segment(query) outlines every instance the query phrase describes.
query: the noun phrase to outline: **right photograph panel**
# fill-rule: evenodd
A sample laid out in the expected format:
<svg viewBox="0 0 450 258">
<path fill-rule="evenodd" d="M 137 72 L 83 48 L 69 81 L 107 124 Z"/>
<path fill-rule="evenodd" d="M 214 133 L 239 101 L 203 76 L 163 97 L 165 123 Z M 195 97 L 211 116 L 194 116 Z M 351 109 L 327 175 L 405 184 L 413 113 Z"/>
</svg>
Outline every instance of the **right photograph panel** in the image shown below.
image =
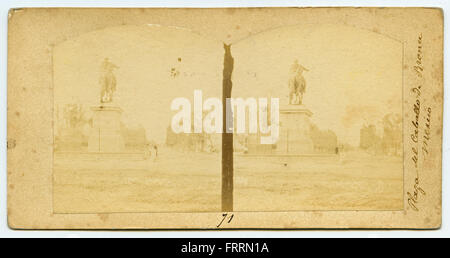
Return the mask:
<svg viewBox="0 0 450 258">
<path fill-rule="evenodd" d="M 264 99 L 269 103 L 266 117 L 273 132 L 260 129 L 264 122 L 264 108 L 258 107 L 258 129 L 256 133 L 249 130 L 252 113 L 251 101 L 243 102 L 246 107 L 245 132 L 234 130 L 234 211 L 368 210 L 403 210 L 403 190 L 402 87 L 403 43 L 376 32 L 343 25 L 327 24 L 321 25 L 315 24 L 310 26 L 292 26 L 279 28 L 253 35 L 232 45 L 231 51 L 234 59 L 232 97 L 246 99 L 251 98 Z M 272 99 L 278 99 L 279 119 L 271 119 Z M 263 142 L 270 135 L 273 142 Z M 275 122 L 279 132 L 274 133 Z"/>
</svg>

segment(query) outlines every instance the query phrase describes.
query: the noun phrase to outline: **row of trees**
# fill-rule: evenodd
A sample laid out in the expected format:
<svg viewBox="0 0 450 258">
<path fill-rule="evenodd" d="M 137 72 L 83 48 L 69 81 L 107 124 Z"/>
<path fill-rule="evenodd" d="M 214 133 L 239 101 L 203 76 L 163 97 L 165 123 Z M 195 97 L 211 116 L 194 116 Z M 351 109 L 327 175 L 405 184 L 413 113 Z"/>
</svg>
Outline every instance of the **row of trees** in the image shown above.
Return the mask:
<svg viewBox="0 0 450 258">
<path fill-rule="evenodd" d="M 382 129 L 382 133 L 377 132 L 377 128 L 374 124 L 365 125 L 361 128 L 360 133 L 360 148 L 372 153 L 380 154 L 380 153 L 388 155 L 401 155 L 402 147 L 402 119 L 400 115 L 391 113 L 384 116 L 381 122 Z"/>
<path fill-rule="evenodd" d="M 316 125 L 312 125 L 310 131 L 310 136 L 313 143 L 314 149 L 316 152 L 325 153 L 336 153 L 336 155 L 339 150 L 338 149 L 338 140 L 336 134 L 331 130 L 320 130 Z"/>
</svg>

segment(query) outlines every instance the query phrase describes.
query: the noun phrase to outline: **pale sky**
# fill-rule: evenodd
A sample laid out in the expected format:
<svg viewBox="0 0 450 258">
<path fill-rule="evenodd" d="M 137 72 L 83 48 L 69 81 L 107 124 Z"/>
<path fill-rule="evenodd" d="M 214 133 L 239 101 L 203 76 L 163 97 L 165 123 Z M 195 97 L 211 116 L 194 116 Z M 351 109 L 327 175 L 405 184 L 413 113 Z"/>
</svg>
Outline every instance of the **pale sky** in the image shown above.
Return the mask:
<svg viewBox="0 0 450 258">
<path fill-rule="evenodd" d="M 68 41 L 57 46 L 54 51 L 54 64 L 55 104 L 76 103 L 81 103 L 89 107 L 99 105 L 100 86 L 99 81 L 101 64 L 106 57 L 120 68 L 114 70 L 117 80 L 117 90 L 114 96 L 116 104 L 124 110 L 122 120 L 129 126 L 144 125 L 148 139 L 161 143 L 165 141 L 166 128 L 170 125 L 171 118 L 176 112 L 170 109 L 171 101 L 178 97 L 186 97 L 192 100 L 194 89 L 202 89 L 204 97 L 221 97 L 222 89 L 223 47 L 221 42 L 211 40 L 183 29 L 144 25 L 142 26 L 123 26 L 110 28 L 85 34 L 73 40 Z M 176 78 L 171 77 L 171 68 L 175 68 L 180 72 Z"/>
<path fill-rule="evenodd" d="M 372 32 L 340 25 L 313 25 L 286 27 L 264 32 L 233 44 L 232 52 L 235 62 L 233 74 L 233 97 L 278 97 L 282 105 L 286 100 L 289 69 L 295 58 L 310 71 L 304 73 L 307 85 L 304 104 L 314 113 L 312 119 L 322 129 L 331 129 L 337 134 L 340 140 L 354 144 L 359 144 L 359 130 L 363 122 L 371 120 L 375 125 L 385 113 L 392 112 L 401 113 L 402 79 L 402 46 L 399 42 Z M 177 97 L 188 97 L 192 102 L 194 89 L 202 89 L 204 98 L 213 97 L 221 98 L 222 89 L 223 49 L 222 43 L 183 29 L 144 25 L 140 26 L 120 26 L 92 32 L 67 41 L 54 48 L 54 70 L 55 104 L 81 103 L 87 107 L 99 105 L 99 80 L 101 63 L 106 56 L 119 67 L 115 72 L 117 80 L 116 104 L 124 109 L 123 120 L 129 126 L 143 125 L 149 138 L 157 142 L 164 142 L 166 128 L 175 112 L 170 110 L 170 102 Z M 175 78 L 171 77 L 170 68 L 178 69 L 179 75 Z"/>
</svg>

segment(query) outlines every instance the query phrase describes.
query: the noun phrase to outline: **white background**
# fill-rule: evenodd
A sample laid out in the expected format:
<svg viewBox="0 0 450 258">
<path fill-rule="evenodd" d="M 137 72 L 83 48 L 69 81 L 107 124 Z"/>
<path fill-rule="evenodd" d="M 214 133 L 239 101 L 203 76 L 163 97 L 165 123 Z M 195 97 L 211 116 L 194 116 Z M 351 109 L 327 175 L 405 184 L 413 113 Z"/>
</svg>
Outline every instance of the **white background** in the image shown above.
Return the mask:
<svg viewBox="0 0 450 258">
<path fill-rule="evenodd" d="M 301 1 L 289 0 L 262 0 L 258 1 L 202 0 L 168 0 L 164 1 L 138 0 L 71 0 L 49 0 L 45 1 L 33 0 L 24 1 L 20 0 L 1 0 L 0 7 L 1 24 L 0 29 L 1 40 L 0 45 L 0 139 L 2 145 L 0 152 L 0 237 L 184 237 L 188 238 L 197 237 L 446 237 L 450 236 L 450 199 L 448 193 L 450 188 L 449 167 L 450 141 L 449 137 L 450 117 L 450 90 L 448 89 L 449 55 L 448 51 L 449 43 L 446 36 L 449 32 L 449 21 L 447 16 L 450 12 L 450 0 L 366 0 L 353 1 L 323 0 L 305 0 Z M 399 230 L 387 231 L 373 230 L 367 231 L 363 230 L 329 231 L 324 230 L 316 231 L 303 231 L 299 230 L 293 231 L 265 231 L 261 230 L 255 231 L 248 230 L 244 231 L 42 231 L 10 230 L 7 225 L 6 188 L 6 165 L 7 107 L 6 103 L 7 97 L 7 17 L 9 8 L 30 7 L 282 7 L 284 6 L 373 6 L 396 7 L 440 7 L 444 9 L 444 46 L 445 50 L 444 57 L 444 115 L 443 158 L 443 221 L 441 229 L 428 231 L 420 230 Z"/>
</svg>

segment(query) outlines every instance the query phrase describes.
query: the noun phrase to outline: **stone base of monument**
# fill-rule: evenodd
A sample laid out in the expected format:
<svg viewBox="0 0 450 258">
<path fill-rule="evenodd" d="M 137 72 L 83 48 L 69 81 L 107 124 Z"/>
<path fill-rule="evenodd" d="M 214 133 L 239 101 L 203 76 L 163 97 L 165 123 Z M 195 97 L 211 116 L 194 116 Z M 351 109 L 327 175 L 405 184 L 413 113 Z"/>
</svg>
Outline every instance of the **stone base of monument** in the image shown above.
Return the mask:
<svg viewBox="0 0 450 258">
<path fill-rule="evenodd" d="M 121 133 L 121 118 L 122 110 L 120 107 L 109 105 L 102 105 L 100 106 L 96 106 L 91 108 L 94 114 L 93 117 L 93 125 L 91 133 L 89 137 L 88 144 L 88 152 L 99 153 L 116 153 L 123 152 L 125 149 L 124 141 L 123 137 Z"/>
<path fill-rule="evenodd" d="M 249 156 L 253 155 L 274 156 L 323 156 L 320 154 L 314 152 L 314 145 L 310 133 L 311 124 L 310 117 L 312 116 L 312 112 L 303 105 L 288 105 L 280 107 L 279 128 L 279 137 L 278 142 L 274 145 L 265 145 L 260 143 L 261 134 L 253 134 L 248 136 L 248 151 L 245 155 Z"/>
<path fill-rule="evenodd" d="M 275 154 L 288 155 L 301 155 L 314 154 L 314 146 L 310 134 L 311 123 L 310 118 L 312 115 L 311 111 L 303 105 L 287 105 L 280 107 L 280 130 L 279 139 L 276 145 Z"/>
</svg>

